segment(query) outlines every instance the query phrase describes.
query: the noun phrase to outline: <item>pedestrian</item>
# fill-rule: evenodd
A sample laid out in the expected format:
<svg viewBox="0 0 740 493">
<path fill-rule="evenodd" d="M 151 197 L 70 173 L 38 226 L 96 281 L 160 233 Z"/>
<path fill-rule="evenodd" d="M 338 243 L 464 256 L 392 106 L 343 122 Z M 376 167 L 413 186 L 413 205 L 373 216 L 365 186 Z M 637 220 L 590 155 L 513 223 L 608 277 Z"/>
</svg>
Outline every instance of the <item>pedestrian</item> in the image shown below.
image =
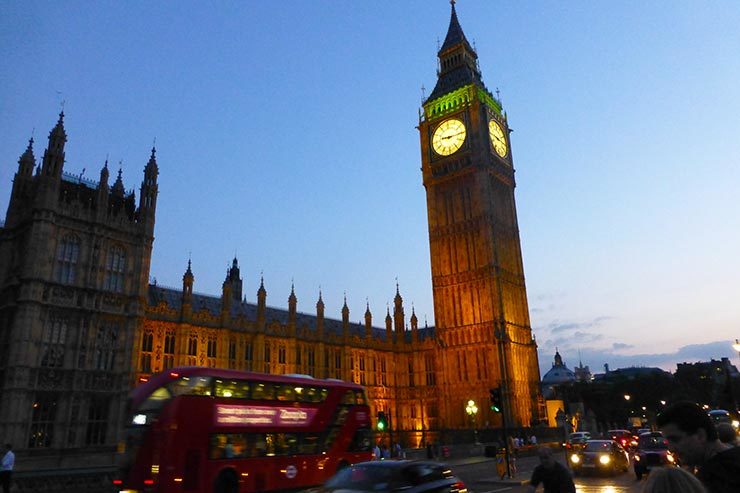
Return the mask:
<svg viewBox="0 0 740 493">
<path fill-rule="evenodd" d="M 377 443 L 376 443 L 373 449 L 373 451 L 374 459 L 379 461 L 380 460 L 382 459 L 381 452 L 380 448 Z"/>
<path fill-rule="evenodd" d="M 530 437 L 529 442 L 530 440 L 530 444 L 536 446 L 537 444 L 537 438 L 533 433 Z"/>
<path fill-rule="evenodd" d="M 401 446 L 399 442 L 396 442 L 394 446 L 394 454 L 397 459 L 401 459 L 402 457 L 402 450 Z"/>
<path fill-rule="evenodd" d="M 542 483 L 544 488 L 544 493 L 576 493 L 575 486 L 570 471 L 562 464 L 556 461 L 551 449 L 547 447 L 542 447 L 538 449 L 538 455 L 540 463 L 534 470 L 531 477 L 529 487 L 529 492 L 535 492 L 539 484 Z"/>
<path fill-rule="evenodd" d="M 729 423 L 720 423 L 716 425 L 716 428 L 720 441 L 731 446 L 737 446 L 737 435 L 734 427 Z"/>
<path fill-rule="evenodd" d="M 642 493 L 706 493 L 707 491 L 699 480 L 691 473 L 679 467 L 659 467 L 652 469 L 649 476 L 642 489 Z"/>
<path fill-rule="evenodd" d="M 11 478 L 14 467 L 15 460 L 15 456 L 12 450 L 12 445 L 9 443 L 5 443 L 6 451 L 0 463 L 0 484 L 2 485 L 3 493 L 9 493 L 10 491 Z"/>
<path fill-rule="evenodd" d="M 735 447 L 722 443 L 719 439 L 714 423 L 704 410 L 693 402 L 680 402 L 671 406 L 657 417 L 657 424 L 668 442 L 669 449 L 679 457 L 681 464 L 695 470 L 697 477 L 710 493 L 736 493 L 740 491 L 740 447 Z"/>
<path fill-rule="evenodd" d="M 390 450 L 387 445 L 384 444 L 382 448 L 381 455 L 381 459 L 384 460 L 390 459 Z"/>
</svg>

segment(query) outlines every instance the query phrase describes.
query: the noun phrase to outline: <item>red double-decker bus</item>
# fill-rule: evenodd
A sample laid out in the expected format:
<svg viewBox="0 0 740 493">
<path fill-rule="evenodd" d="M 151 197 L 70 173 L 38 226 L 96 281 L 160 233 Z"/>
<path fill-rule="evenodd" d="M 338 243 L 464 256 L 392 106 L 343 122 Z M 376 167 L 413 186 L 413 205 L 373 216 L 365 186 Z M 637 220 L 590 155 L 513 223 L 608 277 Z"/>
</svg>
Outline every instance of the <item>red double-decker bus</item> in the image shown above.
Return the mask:
<svg viewBox="0 0 740 493">
<path fill-rule="evenodd" d="M 122 446 L 120 476 L 113 481 L 121 492 L 189 492 L 240 493 L 298 489 L 320 484 L 342 467 L 372 458 L 372 432 L 369 409 L 364 389 L 356 384 L 335 380 L 325 380 L 299 375 L 274 375 L 197 367 L 181 367 L 155 375 L 132 391 L 129 396 L 125 446 Z"/>
</svg>

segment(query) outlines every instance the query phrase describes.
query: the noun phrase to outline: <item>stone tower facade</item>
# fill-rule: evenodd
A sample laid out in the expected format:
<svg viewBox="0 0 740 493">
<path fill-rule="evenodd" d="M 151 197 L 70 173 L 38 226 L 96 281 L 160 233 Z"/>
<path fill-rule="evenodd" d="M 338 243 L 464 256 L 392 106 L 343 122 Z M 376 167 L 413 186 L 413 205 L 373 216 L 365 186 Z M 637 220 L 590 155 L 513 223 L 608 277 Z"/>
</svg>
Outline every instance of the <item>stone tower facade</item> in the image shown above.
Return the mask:
<svg viewBox="0 0 740 493">
<path fill-rule="evenodd" d="M 125 398 L 130 388 L 133 339 L 145 314 L 157 195 L 157 167 L 154 148 L 145 169 L 137 207 L 133 191 L 125 191 L 120 172 L 111 187 L 107 163 L 103 166 L 98 183 L 64 172 L 66 136 L 63 112 L 51 132 L 41 164 L 37 167 L 32 140 L 18 162 L 5 223 L 0 229 L 0 417 L 0 435 L 18 450 L 27 450 L 24 468 L 69 467 L 110 463 L 121 427 Z"/>
<path fill-rule="evenodd" d="M 465 404 L 469 399 L 488 403 L 490 388 L 501 387 L 507 421 L 510 425 L 527 426 L 540 418 L 541 409 L 537 352 L 530 325 L 514 194 L 515 180 L 507 117 L 499 100 L 490 93 L 483 82 L 476 53 L 466 38 L 460 26 L 453 1 L 448 33 L 438 53 L 439 64 L 437 85 L 424 103 L 419 123 L 423 182 L 426 189 L 434 303 L 437 334 L 442 346 L 440 389 L 447 427 L 458 427 L 466 422 Z M 499 423 L 499 416 L 485 407 L 485 421 Z"/>
</svg>

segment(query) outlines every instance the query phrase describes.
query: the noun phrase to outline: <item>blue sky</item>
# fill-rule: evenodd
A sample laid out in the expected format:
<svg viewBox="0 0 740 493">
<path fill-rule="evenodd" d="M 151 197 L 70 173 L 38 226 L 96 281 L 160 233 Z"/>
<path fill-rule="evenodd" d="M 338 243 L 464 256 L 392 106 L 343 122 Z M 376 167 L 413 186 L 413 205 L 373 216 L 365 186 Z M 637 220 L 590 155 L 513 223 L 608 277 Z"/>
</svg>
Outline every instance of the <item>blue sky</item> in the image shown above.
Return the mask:
<svg viewBox="0 0 740 493">
<path fill-rule="evenodd" d="M 121 161 L 126 188 L 138 188 L 155 137 L 160 171 L 160 191 L 151 274 L 161 284 L 178 287 L 191 254 L 197 291 L 218 296 L 227 266 L 236 252 L 241 265 L 247 299 L 253 302 L 263 272 L 270 306 L 285 307 L 294 280 L 299 311 L 313 313 L 320 286 L 328 315 L 339 318 L 344 292 L 354 321 L 361 320 L 367 300 L 379 326 L 398 282 L 407 308 L 433 323 L 425 199 L 421 178 L 417 116 L 424 86 L 428 95 L 435 82 L 437 42 L 444 39 L 449 21 L 448 1 L 150 2 L 1 2 L 0 12 L 0 210 L 6 210 L 15 166 L 33 130 L 39 160 L 63 99 L 68 138 L 65 170 L 96 180 L 107 155 L 114 173 Z M 725 356 L 739 362 L 729 343 L 740 335 L 738 184 L 740 180 L 740 5 L 736 2 L 511 2 L 460 0 L 456 6 L 463 30 L 477 48 L 484 80 L 491 91 L 499 89 L 511 125 L 519 220 L 532 323 L 539 344 L 541 367 L 549 368 L 556 345 L 571 368 L 581 359 L 593 368 L 644 365 L 674 369 L 677 362 Z"/>
</svg>

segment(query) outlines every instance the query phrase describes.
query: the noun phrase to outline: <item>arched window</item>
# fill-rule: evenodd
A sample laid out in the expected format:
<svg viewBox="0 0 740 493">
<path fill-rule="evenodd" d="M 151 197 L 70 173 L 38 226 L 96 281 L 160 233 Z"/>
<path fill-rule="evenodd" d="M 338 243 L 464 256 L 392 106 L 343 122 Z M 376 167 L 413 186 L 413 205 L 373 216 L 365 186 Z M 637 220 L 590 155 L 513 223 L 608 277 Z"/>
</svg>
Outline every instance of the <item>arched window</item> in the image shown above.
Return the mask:
<svg viewBox="0 0 740 493">
<path fill-rule="evenodd" d="M 44 330 L 42 344 L 41 358 L 40 365 L 43 367 L 63 367 L 68 325 L 68 319 L 53 314 L 50 318 Z"/>
<path fill-rule="evenodd" d="M 140 371 L 147 373 L 151 373 L 152 369 L 152 365 L 151 364 L 152 360 L 153 342 L 153 333 L 149 330 L 144 332 L 142 337 L 141 360 Z"/>
<path fill-rule="evenodd" d="M 99 327 L 96 335 L 95 348 L 95 368 L 99 370 L 113 370 L 114 364 L 118 328 L 114 325 L 104 325 Z"/>
<path fill-rule="evenodd" d="M 109 250 L 105 267 L 105 272 L 104 289 L 115 292 L 122 292 L 124 285 L 124 278 L 126 259 L 125 252 L 120 246 L 114 246 Z"/>
<path fill-rule="evenodd" d="M 74 284 L 76 276 L 76 269 L 79 256 L 80 243 L 79 238 L 73 235 L 68 235 L 63 237 L 57 246 L 57 250 L 54 279 L 58 282 L 66 284 Z"/>
</svg>

